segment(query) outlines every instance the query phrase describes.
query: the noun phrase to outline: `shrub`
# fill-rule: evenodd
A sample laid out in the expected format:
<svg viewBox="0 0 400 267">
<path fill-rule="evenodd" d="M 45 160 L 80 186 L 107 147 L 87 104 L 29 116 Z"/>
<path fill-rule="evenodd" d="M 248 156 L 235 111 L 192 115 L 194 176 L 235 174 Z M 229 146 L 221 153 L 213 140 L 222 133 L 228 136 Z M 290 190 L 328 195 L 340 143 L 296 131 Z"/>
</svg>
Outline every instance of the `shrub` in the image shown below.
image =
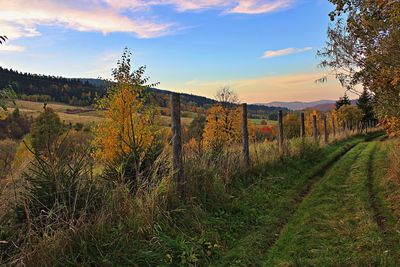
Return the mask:
<svg viewBox="0 0 400 267">
<path fill-rule="evenodd" d="M 48 153 L 49 149 L 58 138 L 63 131 L 64 127 L 58 115 L 50 108 L 45 108 L 43 113 L 40 114 L 35 120 L 32 126 L 31 132 L 32 138 L 32 147 L 35 153 Z"/>
<path fill-rule="evenodd" d="M 71 133 L 53 139 L 53 144 L 45 155 L 41 153 L 34 152 L 34 158 L 28 169 L 22 176 L 26 182 L 24 195 L 19 204 L 17 210 L 18 221 L 26 223 L 40 232 L 44 232 L 51 233 L 61 227 L 71 227 L 84 217 L 94 211 L 101 205 L 98 188 L 94 182 L 89 147 L 89 139 L 79 133 L 75 134 Z"/>
</svg>

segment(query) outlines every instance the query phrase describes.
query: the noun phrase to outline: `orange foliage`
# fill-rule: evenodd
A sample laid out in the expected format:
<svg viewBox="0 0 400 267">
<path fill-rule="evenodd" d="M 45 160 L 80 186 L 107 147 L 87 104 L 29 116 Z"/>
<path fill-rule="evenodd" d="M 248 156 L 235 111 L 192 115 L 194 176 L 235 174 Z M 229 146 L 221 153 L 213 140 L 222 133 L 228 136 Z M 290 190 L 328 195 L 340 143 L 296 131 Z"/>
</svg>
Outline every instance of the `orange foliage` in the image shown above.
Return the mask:
<svg viewBox="0 0 400 267">
<path fill-rule="evenodd" d="M 144 71 L 144 67 L 141 67 L 131 73 L 130 56 L 130 52 L 125 50 L 121 61 L 119 61 L 117 68 L 113 70 L 113 74 L 115 81 L 107 92 L 107 96 L 99 100 L 98 104 L 99 108 L 106 110 L 105 117 L 107 118 L 100 124 L 96 130 L 95 145 L 97 147 L 96 156 L 101 159 L 107 161 L 111 161 L 124 156 L 134 154 L 135 160 L 143 158 L 152 148 L 159 136 L 159 129 L 156 125 L 155 120 L 155 115 L 156 109 L 151 105 L 145 103 L 146 88 L 150 86 L 145 84 L 148 78 L 142 78 Z"/>
<path fill-rule="evenodd" d="M 226 107 L 220 104 L 216 104 L 207 111 L 206 123 L 204 131 L 204 143 L 206 146 L 221 145 L 225 145 L 234 143 L 238 143 L 242 142 L 242 107 Z M 254 139 L 256 134 L 256 128 L 250 120 L 248 120 L 249 139 Z"/>
<path fill-rule="evenodd" d="M 400 137 L 400 118 L 392 116 L 393 117 L 386 117 L 383 121 L 382 119 L 382 123 L 390 137 Z"/>
</svg>

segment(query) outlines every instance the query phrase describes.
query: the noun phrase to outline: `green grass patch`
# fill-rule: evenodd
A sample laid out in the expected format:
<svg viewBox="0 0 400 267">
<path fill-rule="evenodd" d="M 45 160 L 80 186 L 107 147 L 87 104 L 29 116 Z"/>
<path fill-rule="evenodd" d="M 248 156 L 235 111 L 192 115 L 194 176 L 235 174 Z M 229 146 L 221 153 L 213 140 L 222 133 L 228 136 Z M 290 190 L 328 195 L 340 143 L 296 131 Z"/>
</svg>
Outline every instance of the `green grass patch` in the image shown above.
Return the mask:
<svg viewBox="0 0 400 267">
<path fill-rule="evenodd" d="M 369 164 L 371 164 L 371 158 L 376 148 L 376 142 L 359 144 L 343 157 L 332 167 L 304 200 L 293 217 L 283 230 L 279 238 L 268 254 L 265 266 L 383 266 L 392 265 L 393 261 L 388 255 L 382 234 L 375 220 L 368 189 Z"/>
</svg>

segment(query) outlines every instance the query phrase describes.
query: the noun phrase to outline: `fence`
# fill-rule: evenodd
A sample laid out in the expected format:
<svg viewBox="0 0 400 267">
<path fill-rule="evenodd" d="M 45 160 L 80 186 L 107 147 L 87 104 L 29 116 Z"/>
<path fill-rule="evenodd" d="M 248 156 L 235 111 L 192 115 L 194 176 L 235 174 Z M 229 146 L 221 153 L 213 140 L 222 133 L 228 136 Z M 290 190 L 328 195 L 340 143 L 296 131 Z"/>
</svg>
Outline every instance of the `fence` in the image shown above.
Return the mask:
<svg viewBox="0 0 400 267">
<path fill-rule="evenodd" d="M 185 184 L 182 147 L 182 133 L 181 120 L 180 97 L 179 93 L 171 93 L 171 127 L 173 136 L 172 137 L 172 162 L 174 178 L 177 182 L 177 188 L 181 197 L 185 197 Z M 368 132 L 368 129 L 374 128 L 378 125 L 376 121 L 370 121 L 362 123 L 357 123 L 356 128 L 354 125 L 347 122 L 343 124 L 343 128 L 336 128 L 337 126 L 333 117 L 331 121 L 331 132 L 328 131 L 328 120 L 325 113 L 322 118 L 323 127 L 322 128 L 322 135 L 319 133 L 318 126 L 318 119 L 316 115 L 312 115 L 312 140 L 316 143 L 323 141 L 324 144 L 328 144 L 330 140 L 336 140 L 339 133 L 343 133 L 347 136 L 349 132 Z M 251 160 L 249 150 L 249 138 L 248 121 L 247 104 L 245 103 L 241 105 L 242 111 L 242 159 L 245 166 L 249 168 Z M 278 131 L 277 135 L 279 152 L 283 154 L 285 153 L 285 142 L 283 114 L 282 110 L 278 110 Z M 305 121 L 305 112 L 300 112 L 300 137 L 303 141 L 307 136 Z M 324 138 L 320 141 L 321 136 Z"/>
</svg>

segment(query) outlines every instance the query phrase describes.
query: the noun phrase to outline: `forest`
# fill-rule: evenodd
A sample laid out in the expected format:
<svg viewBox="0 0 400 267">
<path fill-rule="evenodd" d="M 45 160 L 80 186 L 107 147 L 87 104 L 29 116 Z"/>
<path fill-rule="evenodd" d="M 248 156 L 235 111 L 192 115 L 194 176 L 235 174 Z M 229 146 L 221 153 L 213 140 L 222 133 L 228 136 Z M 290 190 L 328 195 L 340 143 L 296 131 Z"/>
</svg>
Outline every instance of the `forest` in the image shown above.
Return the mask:
<svg viewBox="0 0 400 267">
<path fill-rule="evenodd" d="M 0 113 L 0 264 L 7 266 L 399 266 L 400 262 L 400 106 L 400 61 L 392 55 L 400 50 L 400 3 L 396 1 L 376 1 L 330 0 L 335 9 L 329 14 L 332 24 L 328 29 L 326 46 L 318 52 L 322 66 L 330 70 L 331 76 L 322 78 L 316 83 L 324 83 L 333 76 L 346 89 L 332 110 L 326 112 L 312 109 L 298 111 L 244 104 L 234 89 L 228 86 L 216 89 L 215 99 L 154 89 L 158 84 L 150 84 L 144 65 L 136 67 L 131 51 L 126 47 L 112 72 L 112 80 L 103 87 L 81 80 L 22 73 L 1 68 Z M 41 109 L 33 115 L 27 110 L 26 102 L 40 102 Z M 81 114 L 94 114 L 98 120 L 86 122 Z M 349 95 L 352 91 L 358 94 L 357 103 L 352 105 Z M 75 122 L 66 120 L 65 113 L 77 113 Z M 0 45 L 8 39 L 0 37 Z"/>
</svg>

